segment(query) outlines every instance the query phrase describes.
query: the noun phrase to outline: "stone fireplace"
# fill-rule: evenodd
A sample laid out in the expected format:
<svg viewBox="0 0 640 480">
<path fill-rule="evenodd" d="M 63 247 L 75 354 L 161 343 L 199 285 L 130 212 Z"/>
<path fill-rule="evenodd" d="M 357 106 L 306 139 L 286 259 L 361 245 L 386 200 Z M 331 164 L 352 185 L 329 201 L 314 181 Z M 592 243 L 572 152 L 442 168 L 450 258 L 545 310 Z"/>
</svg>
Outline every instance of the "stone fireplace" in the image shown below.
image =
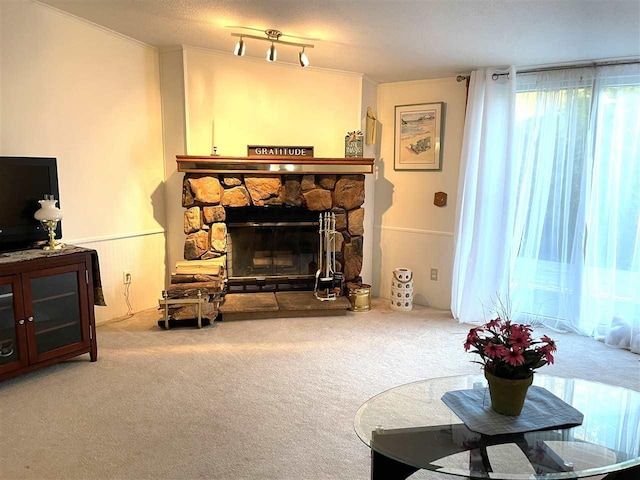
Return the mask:
<svg viewBox="0 0 640 480">
<path fill-rule="evenodd" d="M 281 173 L 277 170 L 296 170 L 291 158 L 269 161 L 269 171 L 240 173 L 237 163 L 226 169 L 223 162 L 231 162 L 230 158 L 196 157 L 207 162 L 206 169 L 199 163 L 187 165 L 183 182 L 184 231 L 186 236 L 184 247 L 184 260 L 208 261 L 226 267 L 230 291 L 312 289 L 318 263 L 318 219 L 320 212 L 331 211 L 336 214 L 336 250 L 337 270 L 342 272 L 347 282 L 359 282 L 363 259 L 364 173 L 371 173 L 373 159 L 337 159 L 349 167 L 346 171 L 363 171 L 363 173 L 307 173 L 303 167 L 301 173 Z M 311 166 L 307 165 L 307 171 L 322 171 L 322 161 L 333 170 L 340 171 L 340 165 L 333 159 L 311 159 Z M 242 168 L 250 168 L 253 159 L 246 158 Z M 194 157 L 178 157 L 178 163 L 188 160 L 192 162 Z M 259 169 L 266 164 L 258 161 Z"/>
</svg>

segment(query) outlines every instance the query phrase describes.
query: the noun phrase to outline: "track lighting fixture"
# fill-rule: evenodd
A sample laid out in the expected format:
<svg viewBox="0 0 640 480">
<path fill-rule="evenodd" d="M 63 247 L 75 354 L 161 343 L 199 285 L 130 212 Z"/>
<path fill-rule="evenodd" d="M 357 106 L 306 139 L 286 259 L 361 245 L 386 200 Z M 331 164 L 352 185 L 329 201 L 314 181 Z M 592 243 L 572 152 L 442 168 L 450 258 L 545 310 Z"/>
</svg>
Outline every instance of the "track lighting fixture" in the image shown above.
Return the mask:
<svg viewBox="0 0 640 480">
<path fill-rule="evenodd" d="M 275 62 L 277 59 L 277 51 L 272 41 L 271 47 L 268 49 L 266 59 L 270 62 Z"/>
<path fill-rule="evenodd" d="M 232 36 L 241 38 L 235 46 L 234 55 L 240 56 L 244 56 L 245 52 L 245 47 L 244 38 L 250 38 L 255 40 L 270 41 L 271 45 L 267 52 L 266 59 L 270 62 L 275 62 L 277 58 L 276 44 L 282 45 L 293 46 L 302 48 L 298 55 L 300 65 L 304 67 L 308 66 L 310 62 L 306 53 L 305 52 L 305 48 L 314 48 L 314 45 L 291 42 L 280 40 L 280 38 L 283 34 L 279 30 L 269 29 L 265 31 L 265 37 L 235 33 L 231 33 Z"/>
<path fill-rule="evenodd" d="M 243 39 L 243 37 L 240 37 L 240 39 L 236 45 L 234 51 L 234 55 L 240 56 L 244 56 L 245 52 L 245 45 Z"/>
<path fill-rule="evenodd" d="M 300 64 L 303 68 L 308 66 L 309 64 L 309 60 L 304 50 L 305 48 L 303 45 L 303 48 L 301 52 L 299 52 L 299 62 Z"/>
</svg>

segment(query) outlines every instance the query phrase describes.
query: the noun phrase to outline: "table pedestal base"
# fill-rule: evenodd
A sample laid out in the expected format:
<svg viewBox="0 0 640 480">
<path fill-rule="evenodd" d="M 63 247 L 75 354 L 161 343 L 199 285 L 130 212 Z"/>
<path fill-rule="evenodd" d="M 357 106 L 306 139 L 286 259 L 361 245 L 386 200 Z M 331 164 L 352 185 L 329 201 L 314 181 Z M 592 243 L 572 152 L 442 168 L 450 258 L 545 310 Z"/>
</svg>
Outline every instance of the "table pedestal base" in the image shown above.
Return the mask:
<svg viewBox="0 0 640 480">
<path fill-rule="evenodd" d="M 375 451 L 372 451 L 371 464 L 371 480 L 404 480 L 420 469 L 400 462 L 399 462 L 383 455 Z"/>
<path fill-rule="evenodd" d="M 637 480 L 640 476 L 640 466 L 636 466 L 626 470 L 621 471 L 608 474 L 604 476 L 603 480 Z"/>
</svg>

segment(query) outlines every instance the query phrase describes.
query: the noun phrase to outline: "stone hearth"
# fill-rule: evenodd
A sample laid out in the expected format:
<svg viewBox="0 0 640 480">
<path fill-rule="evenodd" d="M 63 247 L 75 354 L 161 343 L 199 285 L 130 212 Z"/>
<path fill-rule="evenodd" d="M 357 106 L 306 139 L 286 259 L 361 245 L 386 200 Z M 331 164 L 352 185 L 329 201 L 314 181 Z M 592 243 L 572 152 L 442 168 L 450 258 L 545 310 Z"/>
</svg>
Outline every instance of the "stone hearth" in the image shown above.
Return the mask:
<svg viewBox="0 0 640 480">
<path fill-rule="evenodd" d="M 279 175 L 249 174 L 219 174 L 186 172 L 183 183 L 182 205 L 186 208 L 184 215 L 184 230 L 186 237 L 184 248 L 184 260 L 212 260 L 226 267 L 227 243 L 227 210 L 249 207 L 290 208 L 302 208 L 312 211 L 333 211 L 336 215 L 336 254 L 338 270 L 343 272 L 346 281 L 359 281 L 363 258 L 363 232 L 364 210 L 362 206 L 365 196 L 363 174 L 310 174 L 306 175 L 284 174 Z"/>
<path fill-rule="evenodd" d="M 297 318 L 319 316 L 336 316 L 345 315 L 350 308 L 350 303 L 345 296 L 331 302 L 322 302 L 315 299 L 312 292 L 292 292 L 258 293 L 243 293 L 226 295 L 225 301 L 219 309 L 223 320 L 251 320 L 267 318 L 282 318 L 293 317 Z"/>
</svg>

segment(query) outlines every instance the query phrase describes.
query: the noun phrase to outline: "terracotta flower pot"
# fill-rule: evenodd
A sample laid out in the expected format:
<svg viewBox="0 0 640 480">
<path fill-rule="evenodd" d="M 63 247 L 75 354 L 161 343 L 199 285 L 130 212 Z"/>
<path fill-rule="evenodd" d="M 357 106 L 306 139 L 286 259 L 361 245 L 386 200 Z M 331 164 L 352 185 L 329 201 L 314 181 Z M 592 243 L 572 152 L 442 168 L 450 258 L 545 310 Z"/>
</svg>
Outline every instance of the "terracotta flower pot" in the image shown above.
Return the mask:
<svg viewBox="0 0 640 480">
<path fill-rule="evenodd" d="M 508 379 L 497 377 L 487 370 L 485 370 L 485 376 L 488 382 L 491 400 L 491 407 L 496 412 L 504 415 L 517 416 L 521 413 L 529 386 L 533 383 L 533 375 L 524 379 Z"/>
</svg>

